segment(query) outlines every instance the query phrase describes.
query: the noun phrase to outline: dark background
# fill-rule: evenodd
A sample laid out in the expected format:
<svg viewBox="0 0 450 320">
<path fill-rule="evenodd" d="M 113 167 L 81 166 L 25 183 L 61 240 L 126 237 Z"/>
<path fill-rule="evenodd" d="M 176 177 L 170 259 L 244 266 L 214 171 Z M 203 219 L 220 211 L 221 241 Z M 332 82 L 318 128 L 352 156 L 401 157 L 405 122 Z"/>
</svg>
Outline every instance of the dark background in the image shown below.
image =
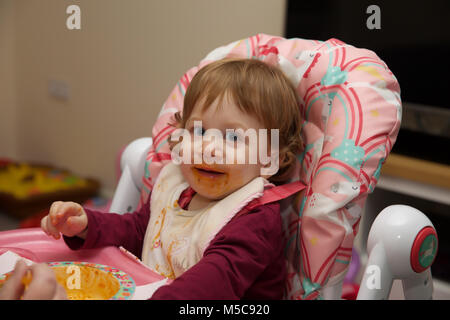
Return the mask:
<svg viewBox="0 0 450 320">
<path fill-rule="evenodd" d="M 449 89 L 450 70 L 448 60 L 450 52 L 450 1 L 446 0 L 412 1 L 372 1 L 362 0 L 354 1 L 332 0 L 316 1 L 289 0 L 288 4 L 285 34 L 287 38 L 297 37 L 309 39 L 327 40 L 331 38 L 337 38 L 356 47 L 366 48 L 375 51 L 380 58 L 386 63 L 399 80 L 401 86 L 402 100 L 449 108 L 447 93 Z M 380 7 L 381 17 L 381 29 L 367 29 L 366 22 L 370 15 L 366 13 L 367 7 L 374 3 Z M 425 95 L 424 92 L 433 92 L 433 95 Z"/>
<path fill-rule="evenodd" d="M 285 37 L 290 38 L 296 37 L 307 39 L 327 40 L 331 38 L 336 38 L 354 46 L 372 50 L 386 63 L 400 83 L 403 113 L 417 111 L 413 116 L 415 122 L 412 127 L 407 122 L 411 117 L 404 117 L 400 134 L 392 152 L 450 165 L 450 155 L 448 151 L 450 144 L 450 69 L 449 65 L 450 53 L 450 0 L 409 1 L 375 1 L 361 0 L 355 1 L 333 0 L 316 1 L 288 0 L 285 30 Z M 368 30 L 366 22 L 372 13 L 366 13 L 368 7 L 373 4 L 378 5 L 381 13 L 381 29 Z M 431 110 L 444 111 L 443 115 L 437 115 L 440 121 L 443 117 L 447 118 L 439 133 L 433 132 L 433 121 L 427 118 Z M 407 107 L 407 103 L 412 103 L 419 107 L 414 110 Z M 411 127 L 417 128 L 411 131 Z"/>
</svg>

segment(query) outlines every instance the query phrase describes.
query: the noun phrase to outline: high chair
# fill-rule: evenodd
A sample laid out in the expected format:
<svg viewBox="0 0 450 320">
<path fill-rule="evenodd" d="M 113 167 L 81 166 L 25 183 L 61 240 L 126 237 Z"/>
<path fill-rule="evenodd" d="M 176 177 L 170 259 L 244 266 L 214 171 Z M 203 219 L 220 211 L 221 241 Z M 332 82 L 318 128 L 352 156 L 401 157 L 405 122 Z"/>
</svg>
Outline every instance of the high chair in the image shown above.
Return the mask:
<svg viewBox="0 0 450 320">
<path fill-rule="evenodd" d="M 198 70 L 209 62 L 227 57 L 253 58 L 277 64 L 293 82 L 298 91 L 303 119 L 302 134 L 305 144 L 304 152 L 298 156 L 298 170 L 292 181 L 302 180 L 307 186 L 304 198 L 295 195 L 281 200 L 281 212 L 285 228 L 288 277 L 285 295 L 286 299 L 340 299 L 343 279 L 350 263 L 354 237 L 357 233 L 366 198 L 374 189 L 379 177 L 381 168 L 394 144 L 400 127 L 401 117 L 401 104 L 399 83 L 384 62 L 372 51 L 356 48 L 336 39 L 325 41 L 283 38 L 264 34 L 260 34 L 214 49 L 198 65 L 188 70 L 181 78 L 163 105 L 152 131 L 153 138 L 143 138 L 133 141 L 124 151 L 121 158 L 122 174 L 110 208 L 111 212 L 122 213 L 134 211 L 145 201 L 161 168 L 171 160 L 167 139 L 174 128 L 167 125 L 174 112 L 182 110 L 184 94 L 192 78 Z M 432 223 L 425 215 L 412 207 L 397 205 L 384 209 L 375 220 L 369 234 L 367 252 L 369 257 L 357 299 L 388 299 L 393 279 L 402 279 L 406 299 L 431 299 L 433 287 L 430 268 L 437 253 L 437 235 Z"/>
</svg>

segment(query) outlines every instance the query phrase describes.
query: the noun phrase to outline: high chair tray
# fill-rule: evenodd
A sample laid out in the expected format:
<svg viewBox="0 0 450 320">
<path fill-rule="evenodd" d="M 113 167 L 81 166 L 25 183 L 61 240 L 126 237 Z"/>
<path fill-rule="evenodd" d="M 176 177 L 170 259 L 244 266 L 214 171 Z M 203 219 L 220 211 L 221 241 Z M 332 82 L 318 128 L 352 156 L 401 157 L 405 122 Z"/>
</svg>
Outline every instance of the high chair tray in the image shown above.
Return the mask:
<svg viewBox="0 0 450 320">
<path fill-rule="evenodd" d="M 109 266 L 117 268 L 130 275 L 138 286 L 158 281 L 164 279 L 162 276 L 154 272 L 143 265 L 135 259 L 127 255 L 116 247 L 107 247 L 96 249 L 89 249 L 73 251 L 67 246 L 62 238 L 56 240 L 48 236 L 39 228 L 27 228 L 0 232 L 0 254 L 7 249 L 35 262 L 75 261 L 95 263 Z"/>
</svg>

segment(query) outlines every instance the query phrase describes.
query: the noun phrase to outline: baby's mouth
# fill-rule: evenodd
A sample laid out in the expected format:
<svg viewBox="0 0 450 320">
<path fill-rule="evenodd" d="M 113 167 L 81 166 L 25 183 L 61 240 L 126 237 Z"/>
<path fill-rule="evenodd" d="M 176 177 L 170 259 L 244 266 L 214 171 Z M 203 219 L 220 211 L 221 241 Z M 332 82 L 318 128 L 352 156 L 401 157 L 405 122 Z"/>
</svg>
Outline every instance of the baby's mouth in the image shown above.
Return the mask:
<svg viewBox="0 0 450 320">
<path fill-rule="evenodd" d="M 204 177 L 211 178 L 217 178 L 226 175 L 226 173 L 215 168 L 209 167 L 204 165 L 200 165 L 192 168 L 193 172 L 198 174 Z"/>
</svg>

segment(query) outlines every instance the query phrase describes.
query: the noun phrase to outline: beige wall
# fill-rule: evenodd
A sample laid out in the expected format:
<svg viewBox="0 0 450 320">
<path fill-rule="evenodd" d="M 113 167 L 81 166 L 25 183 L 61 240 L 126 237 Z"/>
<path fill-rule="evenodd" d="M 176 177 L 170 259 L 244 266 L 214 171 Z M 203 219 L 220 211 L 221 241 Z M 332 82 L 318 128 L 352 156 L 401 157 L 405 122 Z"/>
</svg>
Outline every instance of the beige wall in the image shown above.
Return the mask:
<svg viewBox="0 0 450 320">
<path fill-rule="evenodd" d="M 278 0 L 185 0 L 95 0 L 25 0 L 0 0 L 0 48 L 7 47 L 6 52 L 1 52 L 0 96 L 7 95 L 1 101 L 2 114 L 0 118 L 0 156 L 4 154 L 17 155 L 18 159 L 46 162 L 65 167 L 77 173 L 98 178 L 108 190 L 113 190 L 115 183 L 115 159 L 120 148 L 136 138 L 151 135 L 151 127 L 163 103 L 181 75 L 189 68 L 197 63 L 213 48 L 260 32 L 277 35 L 283 35 L 285 2 Z M 62 101 L 51 97 L 48 92 L 48 79 L 64 80 L 70 87 L 70 100 Z M 66 6 L 77 3 L 81 9 L 81 30 L 67 30 L 66 25 Z M 16 19 L 11 18 L 15 9 Z"/>
<path fill-rule="evenodd" d="M 0 157 L 6 157 L 15 158 L 17 155 L 17 141 L 16 128 L 17 128 L 15 92 L 15 78 L 16 78 L 14 66 L 15 66 L 14 46 L 15 42 L 14 9 L 13 0 L 0 0 Z"/>
</svg>

